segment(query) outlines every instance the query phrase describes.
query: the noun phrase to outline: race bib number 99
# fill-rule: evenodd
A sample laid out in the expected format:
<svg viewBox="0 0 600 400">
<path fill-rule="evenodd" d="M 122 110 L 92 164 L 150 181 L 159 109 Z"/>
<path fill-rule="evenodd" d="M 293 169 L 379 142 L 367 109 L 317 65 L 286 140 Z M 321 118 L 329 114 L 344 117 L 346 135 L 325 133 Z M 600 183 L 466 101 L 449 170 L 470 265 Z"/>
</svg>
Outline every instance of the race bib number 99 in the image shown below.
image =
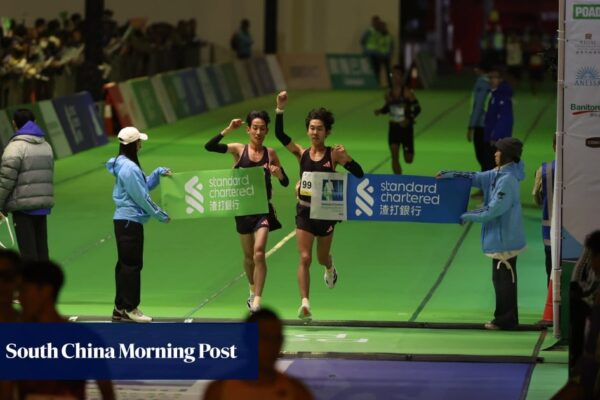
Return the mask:
<svg viewBox="0 0 600 400">
<path fill-rule="evenodd" d="M 305 196 L 312 197 L 314 182 L 314 173 L 312 172 L 303 172 L 300 184 L 300 195 Z"/>
</svg>

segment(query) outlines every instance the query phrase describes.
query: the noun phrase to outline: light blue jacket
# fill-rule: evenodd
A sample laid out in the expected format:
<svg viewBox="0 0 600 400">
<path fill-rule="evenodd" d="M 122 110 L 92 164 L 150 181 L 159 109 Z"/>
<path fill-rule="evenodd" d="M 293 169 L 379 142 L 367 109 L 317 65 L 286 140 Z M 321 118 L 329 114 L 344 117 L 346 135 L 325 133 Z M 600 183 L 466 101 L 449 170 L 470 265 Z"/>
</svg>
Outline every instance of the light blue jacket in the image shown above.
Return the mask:
<svg viewBox="0 0 600 400">
<path fill-rule="evenodd" d="M 523 249 L 526 245 L 520 198 L 519 182 L 524 179 L 524 165 L 521 160 L 519 163 L 509 163 L 498 169 L 473 173 L 450 171 L 443 172 L 440 178 L 466 177 L 471 179 L 472 185 L 482 190 L 484 195 L 484 207 L 464 213 L 460 218 L 464 221 L 483 222 L 481 236 L 483 253 L 492 253 L 517 250 Z"/>
<path fill-rule="evenodd" d="M 163 167 L 156 168 L 146 179 L 140 168 L 132 161 L 124 156 L 119 156 L 110 160 L 105 164 L 110 173 L 116 177 L 116 182 L 113 191 L 113 197 L 116 207 L 113 220 L 128 220 L 143 224 L 147 222 L 152 216 L 163 222 L 168 221 L 169 217 L 166 212 L 153 202 L 149 195 L 149 191 L 155 188 L 159 183 L 160 176 L 168 170 Z"/>
</svg>

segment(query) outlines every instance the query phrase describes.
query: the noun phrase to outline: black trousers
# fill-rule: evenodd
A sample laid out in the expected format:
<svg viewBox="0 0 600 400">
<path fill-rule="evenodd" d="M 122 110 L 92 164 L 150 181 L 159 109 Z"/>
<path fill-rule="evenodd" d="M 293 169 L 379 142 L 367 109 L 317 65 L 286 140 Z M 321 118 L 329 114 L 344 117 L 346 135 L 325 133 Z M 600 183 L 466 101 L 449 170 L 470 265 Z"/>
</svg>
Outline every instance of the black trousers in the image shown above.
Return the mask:
<svg viewBox="0 0 600 400">
<path fill-rule="evenodd" d="M 373 70 L 373 72 L 375 76 L 376 81 L 380 86 L 381 82 L 381 68 L 383 65 L 382 61 L 378 56 L 374 55 L 370 55 L 369 57 L 369 61 Z"/>
<path fill-rule="evenodd" d="M 13 212 L 13 222 L 17 241 L 21 257 L 26 260 L 37 261 L 45 261 L 49 260 L 49 256 L 47 236 L 47 215 L 30 215 L 20 212 Z"/>
<path fill-rule="evenodd" d="M 476 158 L 480 166 L 482 172 L 487 170 L 486 168 L 488 165 L 488 160 L 487 162 L 488 154 L 487 149 L 486 142 L 484 142 L 484 127 L 475 127 L 474 132 L 473 141 Z"/>
<path fill-rule="evenodd" d="M 551 277 L 552 267 L 552 262 L 551 249 L 546 249 L 545 247 L 545 265 L 547 277 L 547 287 L 548 285 Z"/>
<path fill-rule="evenodd" d="M 584 349 L 584 344 L 587 318 L 591 315 L 591 307 L 583 300 L 584 294 L 578 282 L 571 282 L 569 294 L 569 331 L 568 335 L 569 341 L 569 377 L 573 377 L 581 374 L 580 368 L 580 364 Z"/>
<path fill-rule="evenodd" d="M 118 257 L 115 269 L 115 281 L 116 285 L 115 306 L 117 309 L 131 311 L 140 305 L 141 276 L 141 271 L 143 267 L 143 248 L 144 238 L 143 225 L 132 221 L 124 220 L 114 220 L 114 226 Z"/>
<path fill-rule="evenodd" d="M 518 315 L 517 292 L 517 256 L 507 260 L 512 268 L 513 274 L 503 263 L 497 268 L 499 260 L 493 258 L 493 273 L 492 278 L 495 291 L 496 302 L 496 306 L 493 323 L 504 329 L 511 329 L 516 327 L 519 323 Z M 514 273 L 514 284 L 513 281 L 513 275 Z"/>
<path fill-rule="evenodd" d="M 484 142 L 483 144 L 484 164 L 484 171 L 490 170 L 496 167 L 495 158 L 496 147 L 490 142 Z"/>
</svg>

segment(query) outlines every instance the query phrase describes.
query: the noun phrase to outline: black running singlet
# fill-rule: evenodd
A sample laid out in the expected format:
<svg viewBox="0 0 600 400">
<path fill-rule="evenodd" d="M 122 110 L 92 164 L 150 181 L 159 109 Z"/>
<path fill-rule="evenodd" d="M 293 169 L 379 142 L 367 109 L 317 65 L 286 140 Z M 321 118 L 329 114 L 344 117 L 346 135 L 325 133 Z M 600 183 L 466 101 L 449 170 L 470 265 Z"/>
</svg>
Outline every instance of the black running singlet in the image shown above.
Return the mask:
<svg viewBox="0 0 600 400">
<path fill-rule="evenodd" d="M 407 122 L 406 120 L 410 117 L 409 113 L 410 109 L 408 105 L 409 101 L 402 94 L 398 97 L 392 96 L 387 102 L 383 109 L 389 116 L 390 122 L 397 123 L 403 123 Z"/>
<path fill-rule="evenodd" d="M 323 158 L 317 161 L 313 161 L 310 157 L 310 148 L 305 150 L 302 154 L 300 161 L 300 178 L 302 178 L 303 172 L 335 172 L 331 153 L 332 147 L 326 147 L 325 154 Z M 301 195 L 299 190 L 298 193 L 298 198 L 303 201 L 307 202 L 311 202 L 311 197 L 302 195 Z"/>
<path fill-rule="evenodd" d="M 272 194 L 271 174 L 269 168 L 270 162 L 268 153 L 268 149 L 264 146 L 263 157 L 258 161 L 254 161 L 250 159 L 248 151 L 248 145 L 245 145 L 241 156 L 237 163 L 235 164 L 234 168 L 248 168 L 260 166 L 264 167 L 265 176 L 265 180 L 268 200 L 271 200 Z"/>
</svg>

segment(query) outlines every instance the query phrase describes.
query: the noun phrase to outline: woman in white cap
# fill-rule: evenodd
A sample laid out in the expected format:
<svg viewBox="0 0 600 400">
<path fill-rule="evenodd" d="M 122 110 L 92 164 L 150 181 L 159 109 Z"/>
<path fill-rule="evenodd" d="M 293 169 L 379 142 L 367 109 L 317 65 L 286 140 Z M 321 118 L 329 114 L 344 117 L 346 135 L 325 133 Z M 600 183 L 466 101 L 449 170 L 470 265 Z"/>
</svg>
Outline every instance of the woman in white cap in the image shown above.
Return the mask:
<svg viewBox="0 0 600 400">
<path fill-rule="evenodd" d="M 113 219 L 117 246 L 118 259 L 115 269 L 115 277 L 116 289 L 115 304 L 112 317 L 112 321 L 152 322 L 152 318 L 146 315 L 138 308 L 140 301 L 141 273 L 143 265 L 143 245 L 144 241 L 143 226 L 152 216 L 163 222 L 169 222 L 169 216 L 157 205 L 150 198 L 149 191 L 158 186 L 160 176 L 170 176 L 171 172 L 168 168 L 160 167 L 155 169 L 149 176 L 145 176 L 140 166 L 138 158 L 138 153 L 142 146 L 142 141 L 148 140 L 148 136 L 134 127 L 125 127 L 119 132 L 118 137 L 120 144 L 118 156 L 110 159 L 106 164 L 108 171 L 116 177 L 113 193 L 116 209 Z"/>
<path fill-rule="evenodd" d="M 526 246 L 520 199 L 519 182 L 524 179 L 524 165 L 521 159 L 523 144 L 518 138 L 506 137 L 495 142 L 495 168 L 484 172 L 469 172 L 443 171 L 437 174 L 438 179 L 464 177 L 471 179 L 472 186 L 483 190 L 484 202 L 482 207 L 464 213 L 461 217 L 462 221 L 482 222 L 481 240 L 483 252 L 493 260 L 493 283 L 495 291 L 496 304 L 494 319 L 485 324 L 485 329 L 516 329 L 519 325 L 517 298 L 517 255 L 524 251 Z"/>
</svg>

